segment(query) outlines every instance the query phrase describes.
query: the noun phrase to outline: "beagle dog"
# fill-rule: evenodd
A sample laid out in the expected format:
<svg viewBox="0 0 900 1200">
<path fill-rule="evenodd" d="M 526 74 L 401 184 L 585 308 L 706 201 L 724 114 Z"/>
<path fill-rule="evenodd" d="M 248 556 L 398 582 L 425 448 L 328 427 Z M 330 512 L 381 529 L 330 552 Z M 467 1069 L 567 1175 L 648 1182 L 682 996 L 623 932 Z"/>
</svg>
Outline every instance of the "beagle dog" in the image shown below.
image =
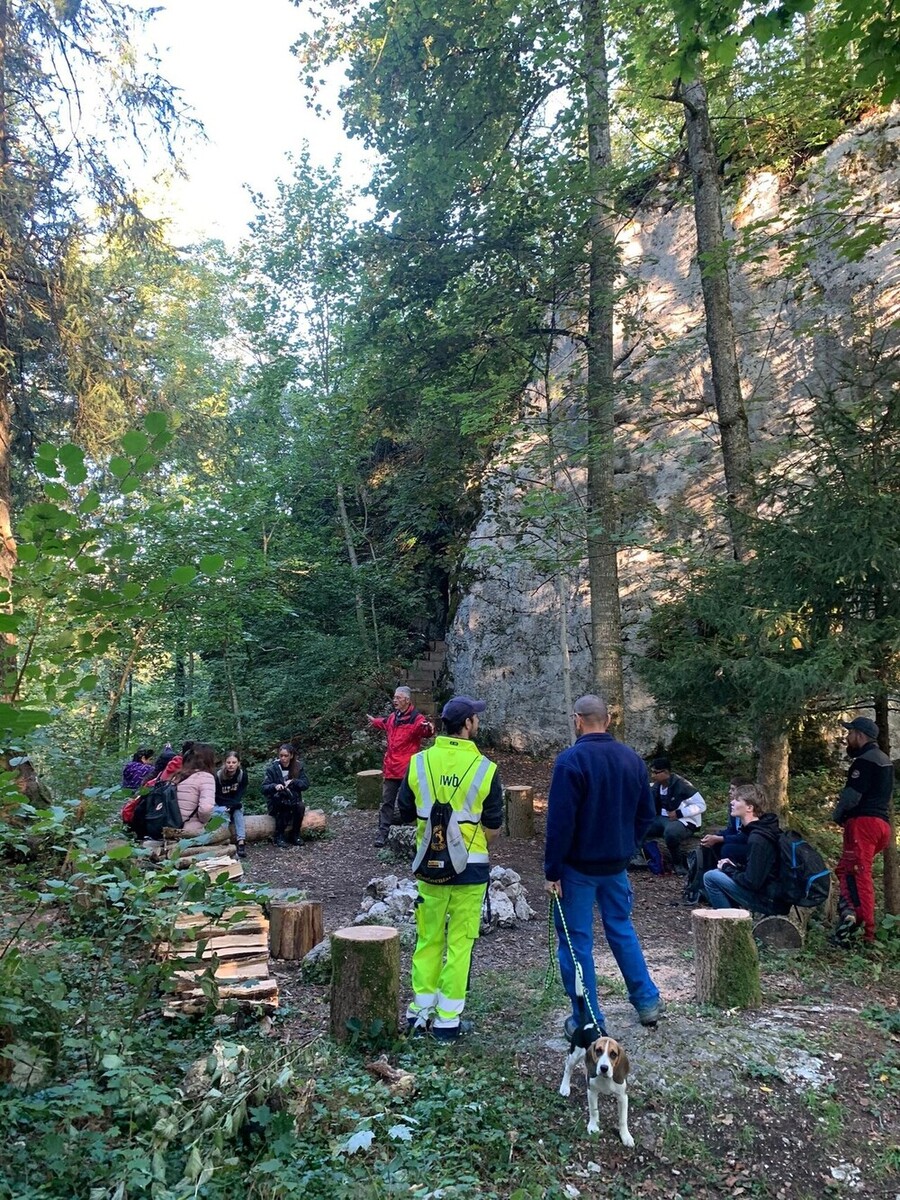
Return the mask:
<svg viewBox="0 0 900 1200">
<path fill-rule="evenodd" d="M 578 1044 L 579 1040 L 577 1030 L 571 1041 L 559 1092 L 564 1098 L 569 1096 L 572 1069 L 580 1062 L 584 1060 L 587 1079 L 587 1092 L 589 1113 L 588 1134 L 599 1133 L 598 1094 L 614 1095 L 618 1108 L 618 1132 L 624 1146 L 631 1148 L 635 1145 L 627 1124 L 628 1111 L 627 1078 L 629 1071 L 629 1062 L 624 1049 L 613 1039 L 606 1036 L 597 1037 L 585 1047 Z"/>
</svg>

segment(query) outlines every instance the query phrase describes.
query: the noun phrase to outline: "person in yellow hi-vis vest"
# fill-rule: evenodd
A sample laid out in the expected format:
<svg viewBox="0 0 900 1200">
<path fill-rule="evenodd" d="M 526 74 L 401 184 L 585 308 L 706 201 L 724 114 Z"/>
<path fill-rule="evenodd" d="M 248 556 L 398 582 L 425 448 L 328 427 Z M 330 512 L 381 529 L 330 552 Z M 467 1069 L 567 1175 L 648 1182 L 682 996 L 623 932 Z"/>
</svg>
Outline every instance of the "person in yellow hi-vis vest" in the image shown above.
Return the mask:
<svg viewBox="0 0 900 1200">
<path fill-rule="evenodd" d="M 459 695 L 446 703 L 441 715 L 443 731 L 432 747 L 414 756 L 397 798 L 399 813 L 405 824 L 417 820 L 417 853 L 413 863 L 419 894 L 416 905 L 417 942 L 412 961 L 412 999 L 407 1010 L 408 1031 L 413 1034 L 429 1032 L 439 1040 L 452 1041 L 471 1030 L 471 1022 L 462 1020 L 474 942 L 479 935 L 482 906 L 489 878 L 488 846 L 503 822 L 503 796 L 496 765 L 480 753 L 474 741 L 486 703 Z"/>
</svg>

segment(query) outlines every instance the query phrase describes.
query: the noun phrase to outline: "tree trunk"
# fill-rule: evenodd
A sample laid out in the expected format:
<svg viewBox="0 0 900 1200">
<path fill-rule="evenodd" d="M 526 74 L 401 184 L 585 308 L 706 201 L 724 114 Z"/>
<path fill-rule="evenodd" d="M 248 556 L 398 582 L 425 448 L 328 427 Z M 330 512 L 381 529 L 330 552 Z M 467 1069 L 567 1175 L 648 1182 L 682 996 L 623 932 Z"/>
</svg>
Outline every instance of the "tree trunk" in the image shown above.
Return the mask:
<svg viewBox="0 0 900 1200">
<path fill-rule="evenodd" d="M 569 647 L 569 581 L 566 569 L 567 547 L 562 523 L 557 514 L 553 522 L 556 557 L 556 587 L 559 610 L 559 636 L 563 693 L 564 718 L 569 734 L 570 745 L 576 741 L 572 719 L 573 697 L 571 663 Z M 565 480 L 561 478 L 556 446 L 555 419 L 552 396 L 553 392 L 552 353 L 555 339 L 551 337 L 547 343 L 543 367 L 543 392 L 547 433 L 547 460 L 548 478 L 553 489 L 561 495 L 565 493 Z M 556 309 L 554 305 L 551 325 L 556 325 Z"/>
<path fill-rule="evenodd" d="M 888 845 L 884 853 L 884 907 L 887 914 L 900 915 L 900 861 L 898 861 L 896 808 L 892 796 L 888 812 L 891 835 Z M 875 720 L 879 727 L 878 745 L 886 755 L 891 753 L 889 722 L 889 711 L 887 693 L 876 695 L 874 703 Z"/>
<path fill-rule="evenodd" d="M 296 961 L 302 958 L 324 938 L 322 904 L 318 902 L 303 901 L 298 903 L 274 902 L 269 905 L 270 921 L 270 953 L 273 958 Z"/>
<path fill-rule="evenodd" d="M 762 727 L 758 735 L 757 742 L 758 757 L 757 781 L 764 791 L 774 812 L 781 814 L 786 808 L 788 785 L 789 749 L 788 735 Z"/>
<path fill-rule="evenodd" d="M 242 751 L 244 742 L 242 718 L 227 646 L 224 655 L 224 666 L 232 713 L 234 720 L 238 749 Z"/>
<path fill-rule="evenodd" d="M 349 560 L 354 577 L 354 592 L 356 613 L 362 648 L 368 653 L 369 648 L 368 631 L 366 626 L 363 599 L 358 583 L 359 564 L 354 542 L 352 529 L 346 507 L 343 483 L 338 479 L 336 486 L 336 492 L 339 516 Z"/>
<path fill-rule="evenodd" d="M 183 653 L 180 647 L 176 647 L 174 667 L 175 684 L 174 689 L 175 696 L 174 711 L 174 718 L 177 728 L 183 736 L 185 719 L 185 666 Z"/>
<path fill-rule="evenodd" d="M 529 786 L 510 786 L 505 789 L 506 815 L 506 828 L 509 837 L 519 839 L 528 840 L 533 838 L 535 834 L 534 825 L 533 788 Z"/>
<path fill-rule="evenodd" d="M 692 179 L 699 264 L 706 322 L 706 337 L 710 360 L 713 389 L 718 417 L 727 496 L 727 510 L 734 556 L 739 562 L 746 557 L 747 549 L 743 518 L 752 508 L 753 476 L 748 423 L 741 390 L 728 266 L 729 248 L 724 232 L 719 181 L 719 165 L 711 129 L 705 84 L 699 77 L 692 81 L 679 84 L 678 93 L 685 110 L 688 156 Z"/>
<path fill-rule="evenodd" d="M 759 965 L 757 948 L 753 939 L 751 915 L 743 909 L 698 909 L 691 912 L 694 939 L 696 1000 L 700 1003 L 712 1004 L 725 1009 L 755 1007 L 760 1003 Z"/>
<path fill-rule="evenodd" d="M 365 1036 L 376 1036 L 380 1033 L 393 1040 L 398 1028 L 400 947 L 398 929 L 386 926 L 361 925 L 337 930 L 332 936 L 331 1034 L 337 1041 L 346 1041 L 356 1028 Z"/>
<path fill-rule="evenodd" d="M 383 772 L 379 770 L 367 770 L 356 773 L 356 806 L 361 809 L 374 810 L 379 809 L 382 802 L 382 792 Z"/>
<path fill-rule="evenodd" d="M 568 634 L 569 616 L 568 593 L 568 576 L 560 570 L 557 576 L 557 589 L 559 608 L 559 629 L 561 660 L 561 674 L 563 686 L 563 700 L 570 744 L 574 744 L 575 740 L 574 725 L 572 719 L 574 704 Z"/>
<path fill-rule="evenodd" d="M 13 352 L 9 343 L 8 296 L 12 254 L 11 207 L 9 199 L 14 193 L 14 185 L 10 178 L 8 98 L 6 88 L 6 57 L 8 34 L 8 0 L 0 0 L 0 590 L 6 595 L 0 598 L 0 612 L 12 612 L 11 587 L 17 555 L 12 525 L 11 456 L 13 436 L 12 392 L 13 378 Z M 14 634 L 5 631 L 0 637 L 0 668 L 4 679 L 15 674 L 16 656 Z M 10 688 L 4 683 L 0 688 L 3 698 L 9 700 Z"/>
<path fill-rule="evenodd" d="M 603 0 L 581 0 L 581 14 L 588 142 L 588 169 L 591 197 L 588 302 L 586 350 L 587 470 L 587 549 L 590 596 L 593 679 L 595 690 L 604 697 L 610 707 L 612 732 L 620 737 L 624 735 L 624 698 L 621 645 L 621 619 L 617 559 L 617 508 L 615 496 L 613 442 L 614 430 L 613 339 L 614 287 L 618 266 L 609 178 L 612 165 L 609 104 L 609 85 L 605 35 L 605 9 Z"/>
<path fill-rule="evenodd" d="M 124 737 L 126 749 L 130 746 L 132 732 L 133 716 L 133 671 L 129 672 L 126 695 L 127 697 L 125 727 L 125 733 Z"/>
</svg>

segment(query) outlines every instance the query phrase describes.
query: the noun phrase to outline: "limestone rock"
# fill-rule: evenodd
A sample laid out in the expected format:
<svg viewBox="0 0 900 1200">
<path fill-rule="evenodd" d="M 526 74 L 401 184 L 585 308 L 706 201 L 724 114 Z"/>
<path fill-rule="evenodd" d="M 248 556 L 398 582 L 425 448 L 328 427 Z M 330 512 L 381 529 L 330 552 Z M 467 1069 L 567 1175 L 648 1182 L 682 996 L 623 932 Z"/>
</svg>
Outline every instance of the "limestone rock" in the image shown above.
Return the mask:
<svg viewBox="0 0 900 1200">
<path fill-rule="evenodd" d="M 676 588 L 679 564 L 662 546 L 681 541 L 714 553 L 728 542 L 719 504 L 724 492 L 719 433 L 710 380 L 693 216 L 689 200 L 674 205 L 664 182 L 619 234 L 620 259 L 631 290 L 619 306 L 614 357 L 621 362 L 616 387 L 616 488 L 626 538 L 618 556 L 622 618 L 627 741 L 645 752 L 672 740 L 672 717 L 641 682 L 631 664 L 644 652 L 644 632 L 651 602 Z M 777 448 L 793 417 L 801 419 L 813 396 L 838 383 L 853 311 L 862 296 L 873 320 L 889 328 L 898 304 L 896 263 L 900 245 L 900 110 L 873 115 L 840 136 L 788 188 L 768 170 L 743 181 L 741 194 L 725 197 L 732 210 L 730 234 L 741 250 L 743 237 L 754 237 L 753 254 L 734 257 L 731 275 L 741 374 L 751 436 L 757 452 Z M 520 553 L 527 522 L 522 515 L 545 449 L 543 397 L 537 397 L 533 421 L 524 423 L 483 480 L 483 508 L 460 573 L 473 581 L 458 606 L 448 637 L 447 667 L 455 690 L 487 701 L 484 724 L 516 751 L 545 752 L 567 746 L 572 722 L 563 705 L 560 603 L 554 577 Z M 583 563 L 566 577 L 567 634 L 574 696 L 591 690 L 590 619 L 586 567 Z M 829 224 L 880 224 L 886 237 L 851 263 L 820 235 L 808 205 L 830 206 Z M 583 345 L 558 339 L 551 367 L 564 397 L 584 370 Z M 786 275 L 785 248 L 804 237 L 808 265 L 799 276 Z M 575 438 L 562 401 L 555 436 Z M 584 473 L 569 469 L 575 490 L 583 495 Z M 565 557 L 577 542 L 575 536 L 560 548 Z M 531 453 L 527 471 L 519 464 Z"/>
</svg>

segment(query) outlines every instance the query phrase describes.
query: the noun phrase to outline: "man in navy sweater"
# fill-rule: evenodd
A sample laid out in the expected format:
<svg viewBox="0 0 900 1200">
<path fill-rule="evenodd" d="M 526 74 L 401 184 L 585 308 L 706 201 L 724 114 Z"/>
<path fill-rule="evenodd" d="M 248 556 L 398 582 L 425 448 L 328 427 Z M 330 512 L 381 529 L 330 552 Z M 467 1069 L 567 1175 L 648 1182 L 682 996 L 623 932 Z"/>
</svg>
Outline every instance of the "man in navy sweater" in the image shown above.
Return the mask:
<svg viewBox="0 0 900 1200">
<path fill-rule="evenodd" d="M 559 898 L 566 927 L 554 903 L 554 917 L 558 938 L 558 954 L 563 982 L 574 1011 L 566 1022 L 567 1037 L 582 1023 L 594 1019 L 602 1027 L 605 1021 L 598 1001 L 593 953 L 593 904 L 599 908 L 607 941 L 625 981 L 630 999 L 643 1025 L 654 1026 L 665 1006 L 650 976 L 632 921 L 633 894 L 625 869 L 656 815 L 644 762 L 635 751 L 617 742 L 608 731 L 609 715 L 605 701 L 593 694 L 578 698 L 573 711 L 577 742 L 556 758 L 548 801 L 545 855 L 545 890 Z M 581 969 L 587 1014 L 577 993 L 575 963 L 572 950 Z"/>
</svg>

